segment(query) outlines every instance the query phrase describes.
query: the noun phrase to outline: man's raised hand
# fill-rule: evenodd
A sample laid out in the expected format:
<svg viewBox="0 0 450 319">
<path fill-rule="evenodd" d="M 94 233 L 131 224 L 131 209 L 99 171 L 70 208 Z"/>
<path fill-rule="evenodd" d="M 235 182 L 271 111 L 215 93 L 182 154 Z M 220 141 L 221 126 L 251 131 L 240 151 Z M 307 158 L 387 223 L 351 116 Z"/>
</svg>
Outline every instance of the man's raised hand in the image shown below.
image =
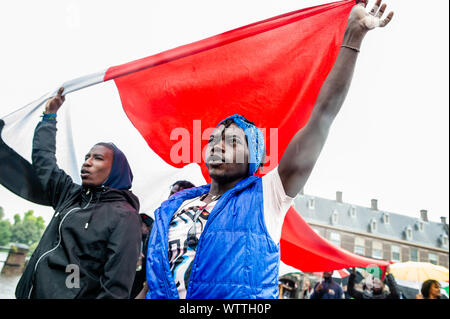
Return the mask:
<svg viewBox="0 0 450 319">
<path fill-rule="evenodd" d="M 64 90 L 64 89 L 62 86 L 58 91 L 57 95 L 47 101 L 45 109 L 45 113 L 50 114 L 56 114 L 58 110 L 61 106 L 65 100 L 65 98 L 62 94 Z"/>
<path fill-rule="evenodd" d="M 382 0 L 376 0 L 375 4 L 369 12 L 366 11 L 367 1 L 362 1 L 354 6 L 349 16 L 349 25 L 355 28 L 359 28 L 362 32 L 366 32 L 373 29 L 377 27 L 384 27 L 391 21 L 394 14 L 392 10 L 384 19 L 383 16 L 387 6 L 386 4 L 381 4 Z"/>
</svg>

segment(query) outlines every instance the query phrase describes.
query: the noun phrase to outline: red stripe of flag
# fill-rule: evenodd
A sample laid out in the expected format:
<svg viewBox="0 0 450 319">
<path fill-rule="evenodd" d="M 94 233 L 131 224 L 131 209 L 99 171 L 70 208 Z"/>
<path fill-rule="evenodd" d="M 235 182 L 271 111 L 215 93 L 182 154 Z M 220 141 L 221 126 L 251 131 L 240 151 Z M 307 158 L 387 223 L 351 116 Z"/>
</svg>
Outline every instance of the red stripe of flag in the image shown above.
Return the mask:
<svg viewBox="0 0 450 319">
<path fill-rule="evenodd" d="M 192 137 L 190 143 L 190 154 L 188 163 L 176 163 L 171 159 L 170 150 L 178 140 L 171 141 L 170 136 L 173 128 L 185 128 L 194 137 L 193 120 L 201 120 L 201 131 L 216 126 L 219 121 L 235 113 L 243 115 L 270 134 L 270 128 L 278 128 L 278 150 L 271 155 L 270 137 L 266 139 L 268 159 L 272 159 L 270 169 L 276 165 L 293 135 L 307 122 L 320 89 L 337 56 L 353 1 L 348 0 L 300 10 L 252 24 L 136 61 L 108 69 L 104 80 L 115 79 L 126 114 L 153 150 L 167 163 L 180 168 L 191 162 L 200 162 L 207 137 L 195 146 Z"/>
</svg>

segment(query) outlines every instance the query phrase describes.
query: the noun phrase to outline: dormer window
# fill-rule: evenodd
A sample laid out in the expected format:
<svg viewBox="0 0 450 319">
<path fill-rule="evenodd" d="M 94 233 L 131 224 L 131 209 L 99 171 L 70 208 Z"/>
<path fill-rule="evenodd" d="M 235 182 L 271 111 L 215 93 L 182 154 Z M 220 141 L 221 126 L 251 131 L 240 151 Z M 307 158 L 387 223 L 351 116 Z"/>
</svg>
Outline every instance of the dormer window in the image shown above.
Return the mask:
<svg viewBox="0 0 450 319">
<path fill-rule="evenodd" d="M 383 220 L 384 224 L 390 224 L 390 215 L 388 213 L 384 213 L 383 216 Z"/>
<path fill-rule="evenodd" d="M 449 246 L 449 240 L 448 235 L 444 234 L 443 233 L 440 237 L 440 241 L 442 248 L 448 248 Z"/>
<path fill-rule="evenodd" d="M 407 241 L 408 240 L 412 240 L 412 236 L 413 238 L 412 234 L 413 234 L 412 232 L 412 228 L 409 226 L 408 226 L 405 231 Z"/>
<path fill-rule="evenodd" d="M 310 198 L 307 203 L 308 209 L 312 209 L 311 210 L 315 209 L 315 202 L 314 198 Z"/>
<path fill-rule="evenodd" d="M 372 233 L 377 231 L 377 223 L 375 219 L 372 219 L 370 222 L 370 232 L 372 232 Z"/>
<path fill-rule="evenodd" d="M 352 206 L 353 207 L 350 207 L 349 211 L 349 215 L 353 218 L 357 217 L 356 216 L 356 207 Z"/>
<path fill-rule="evenodd" d="M 418 230 L 422 232 L 424 229 L 424 221 L 422 220 L 417 220 L 415 224 L 415 228 Z"/>
<path fill-rule="evenodd" d="M 418 223 L 418 228 L 420 232 L 421 230 L 421 233 L 424 229 L 424 223 L 421 219 Z"/>
<path fill-rule="evenodd" d="M 337 224 L 338 220 L 338 211 L 336 210 L 334 210 L 331 216 L 331 220 L 333 225 L 336 224 Z"/>
</svg>

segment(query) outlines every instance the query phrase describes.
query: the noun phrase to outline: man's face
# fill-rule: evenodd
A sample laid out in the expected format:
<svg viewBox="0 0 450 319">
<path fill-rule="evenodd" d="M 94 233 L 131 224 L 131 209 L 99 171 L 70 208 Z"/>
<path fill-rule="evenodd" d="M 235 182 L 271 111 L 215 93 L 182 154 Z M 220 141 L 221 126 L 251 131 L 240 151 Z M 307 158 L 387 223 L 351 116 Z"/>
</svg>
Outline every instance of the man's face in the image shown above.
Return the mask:
<svg viewBox="0 0 450 319">
<path fill-rule="evenodd" d="M 206 151 L 206 164 L 211 178 L 219 182 L 226 183 L 248 176 L 248 165 L 249 151 L 244 131 L 234 124 L 232 124 L 227 128 L 223 125 L 221 125 L 214 130 L 210 137 Z"/>
<path fill-rule="evenodd" d="M 147 235 L 149 232 L 150 228 L 146 223 L 142 222 L 141 223 L 141 231 L 142 235 Z"/>
<path fill-rule="evenodd" d="M 331 277 L 333 272 L 331 271 L 327 271 L 329 272 L 324 272 L 323 275 L 324 278 L 330 278 Z"/>
<path fill-rule="evenodd" d="M 102 145 L 96 145 L 85 155 L 85 161 L 82 166 L 81 171 L 82 186 L 101 186 L 105 182 L 109 175 L 112 167 L 113 159 L 113 151 L 110 149 Z"/>
</svg>

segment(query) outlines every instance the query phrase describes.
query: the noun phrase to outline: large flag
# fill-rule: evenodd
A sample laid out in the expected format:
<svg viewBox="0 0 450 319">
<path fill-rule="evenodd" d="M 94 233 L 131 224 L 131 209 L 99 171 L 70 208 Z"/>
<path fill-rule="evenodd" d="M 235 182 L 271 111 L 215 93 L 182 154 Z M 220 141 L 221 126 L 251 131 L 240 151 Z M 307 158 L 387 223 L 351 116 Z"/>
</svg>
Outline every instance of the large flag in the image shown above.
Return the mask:
<svg viewBox="0 0 450 319">
<path fill-rule="evenodd" d="M 310 115 L 321 86 L 333 65 L 338 53 L 350 11 L 356 1 L 346 0 L 291 12 L 230 31 L 196 42 L 64 83 L 65 95 L 96 84 L 114 80 L 118 92 L 117 99 L 129 120 L 127 129 L 123 129 L 118 122 L 104 121 L 102 116 L 96 118 L 95 131 L 107 131 L 107 140 L 114 142 L 117 135 L 127 134 L 126 145 L 118 145 L 127 155 L 135 177 L 133 189 L 140 199 L 142 210 L 151 214 L 167 196 L 169 185 L 179 179 L 186 179 L 199 185 L 209 181 L 203 159 L 204 149 L 211 131 L 219 121 L 230 115 L 238 113 L 253 121 L 265 134 L 267 149 L 267 161 L 261 176 L 276 166 L 293 135 L 305 125 Z M 0 183 L 23 198 L 36 202 L 39 191 L 27 162 L 30 158 L 32 129 L 25 129 L 36 124 L 44 102 L 56 93 L 57 89 L 2 119 L 6 124 L 1 135 L 7 144 L 0 142 Z M 296 211 L 292 207 L 286 216 L 281 239 L 281 259 L 287 264 L 305 271 L 321 271 L 376 264 L 384 268 L 385 262 L 365 259 L 339 249 L 313 232 Z M 70 121 L 70 108 L 67 101 L 59 113 L 57 149 L 58 164 L 79 182 L 78 166 L 74 151 L 80 142 L 72 136 L 71 125 L 85 125 Z M 106 114 L 114 112 L 110 105 L 95 105 Z M 24 177 L 18 177 L 22 171 L 28 174 Z M 17 161 L 21 166 L 12 168 Z M 18 159 L 15 150 L 21 155 Z"/>
</svg>

